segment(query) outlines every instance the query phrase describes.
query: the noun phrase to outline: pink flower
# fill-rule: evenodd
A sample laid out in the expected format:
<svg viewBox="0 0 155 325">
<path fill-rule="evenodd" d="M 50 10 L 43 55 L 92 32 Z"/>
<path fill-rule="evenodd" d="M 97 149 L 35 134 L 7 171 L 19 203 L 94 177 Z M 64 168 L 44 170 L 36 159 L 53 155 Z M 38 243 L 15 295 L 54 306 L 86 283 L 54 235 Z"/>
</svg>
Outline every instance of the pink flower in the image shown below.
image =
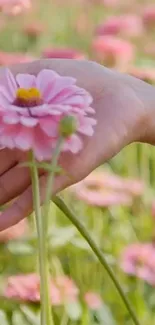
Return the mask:
<svg viewBox="0 0 155 325">
<path fill-rule="evenodd" d="M 31 274 L 12 276 L 10 276 L 7 280 L 6 287 L 3 294 L 5 298 L 26 302 L 40 302 L 40 280 L 38 275 L 33 273 Z M 77 300 L 78 298 L 79 291 L 74 282 L 74 281 L 66 276 L 62 276 L 62 277 L 50 280 L 50 293 L 51 301 L 52 305 L 58 306 L 62 305 L 67 302 L 73 302 Z"/>
<path fill-rule="evenodd" d="M 55 279 L 55 283 L 59 290 L 61 294 L 62 299 L 63 301 L 67 300 L 68 301 L 73 302 L 77 300 L 77 297 L 79 293 L 79 290 L 72 279 L 66 276 L 60 276 L 62 277 L 58 277 Z"/>
<path fill-rule="evenodd" d="M 117 35 L 119 34 L 127 36 L 137 36 L 141 35 L 143 31 L 143 27 L 141 18 L 139 16 L 135 15 L 128 14 L 128 15 L 117 16 L 113 16 L 109 18 L 102 24 L 98 26 L 96 30 L 96 34 L 101 36 L 106 35 Z"/>
<path fill-rule="evenodd" d="M 153 244 L 149 243 L 141 244 L 142 243 L 138 243 L 136 244 L 132 244 L 125 248 L 122 255 L 121 260 L 121 267 L 125 273 L 129 274 L 130 275 L 134 275 L 142 279 L 152 285 L 155 285 L 155 248 Z"/>
<path fill-rule="evenodd" d="M 107 7 L 114 7 L 119 5 L 120 4 L 120 0 L 101 0 L 102 3 Z"/>
<path fill-rule="evenodd" d="M 31 0 L 0 0 L 0 9 L 6 14 L 17 15 L 21 13 L 23 11 L 27 10 L 31 8 Z"/>
<path fill-rule="evenodd" d="M 35 58 L 27 54 L 19 53 L 11 53 L 0 51 L 0 65 L 5 66 L 11 65 L 19 63 L 22 63 L 31 62 L 35 60 Z"/>
<path fill-rule="evenodd" d="M 127 41 L 111 36 L 99 36 L 94 39 L 92 46 L 93 46 L 94 53 L 99 60 L 104 62 L 106 65 L 111 66 L 123 66 L 123 67 L 130 63 L 134 59 L 134 55 L 135 53 L 133 44 Z"/>
<path fill-rule="evenodd" d="M 93 310 L 97 310 L 101 308 L 103 303 L 101 298 L 97 293 L 93 292 L 87 292 L 84 297 L 84 299 L 88 307 Z"/>
<path fill-rule="evenodd" d="M 77 134 L 74 134 L 66 138 L 62 150 L 65 151 L 70 151 L 73 153 L 77 153 L 82 147 L 82 142 L 80 135 L 92 136 L 94 131 L 92 127 L 96 124 L 96 120 L 86 115 L 89 113 L 94 113 L 94 110 L 89 106 L 92 102 L 92 98 L 85 90 L 80 88 L 75 85 L 76 79 L 69 77 L 62 77 L 55 72 L 50 70 L 42 70 L 37 76 L 26 74 L 18 74 L 15 78 L 8 69 L 5 70 L 6 82 L 6 87 L 2 86 L 0 88 L 0 145 L 11 149 L 16 148 L 26 151 L 33 150 L 35 155 L 38 160 L 45 160 L 51 157 L 52 150 L 55 146 L 59 136 L 59 125 L 63 117 L 68 116 L 74 116 L 76 120 L 76 124 Z"/>
<path fill-rule="evenodd" d="M 24 33 L 25 34 L 30 37 L 34 37 L 35 38 L 41 35 L 44 31 L 44 26 L 38 21 L 35 22 L 35 21 L 32 23 L 31 23 L 24 27 L 23 31 Z"/>
<path fill-rule="evenodd" d="M 48 48 L 43 51 L 43 57 L 46 58 L 58 58 L 75 59 L 80 59 L 82 60 L 86 58 L 85 54 L 82 53 L 74 49 L 70 48 Z"/>
<path fill-rule="evenodd" d="M 11 227 L 10 228 L 0 232 L 0 242 L 4 243 L 8 241 L 17 239 L 24 236 L 27 233 L 28 229 L 27 221 L 25 220 L 24 220 L 20 222 L 16 225 Z"/>
<path fill-rule="evenodd" d="M 145 6 L 143 13 L 143 20 L 144 24 L 148 27 L 154 26 L 155 24 L 155 5 L 150 5 L 146 7 Z"/>
<path fill-rule="evenodd" d="M 144 186 L 142 182 L 138 180 L 125 179 L 113 174 L 108 173 L 102 172 L 94 172 L 92 173 L 82 181 L 70 187 L 70 191 L 79 199 L 83 200 L 88 204 L 95 206 L 106 207 L 117 205 L 124 205 L 129 206 L 132 204 L 134 196 L 138 196 L 142 194 L 144 190 Z"/>
<path fill-rule="evenodd" d="M 155 69 L 151 68 L 144 68 L 132 67 L 134 68 L 130 68 L 128 72 L 130 74 L 137 78 L 149 83 L 154 83 L 155 81 Z"/>
</svg>

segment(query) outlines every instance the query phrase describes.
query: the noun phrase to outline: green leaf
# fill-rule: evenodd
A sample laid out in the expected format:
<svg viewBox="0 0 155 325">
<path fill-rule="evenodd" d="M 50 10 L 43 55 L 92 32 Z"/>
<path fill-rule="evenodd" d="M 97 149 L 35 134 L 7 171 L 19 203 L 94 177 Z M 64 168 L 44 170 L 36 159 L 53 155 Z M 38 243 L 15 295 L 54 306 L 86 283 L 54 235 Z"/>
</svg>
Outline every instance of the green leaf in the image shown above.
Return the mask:
<svg viewBox="0 0 155 325">
<path fill-rule="evenodd" d="M 36 165 L 38 169 L 42 169 L 53 172 L 57 174 L 63 173 L 64 172 L 62 168 L 63 167 L 58 166 L 54 168 L 49 164 L 51 163 L 42 162 L 40 163 L 36 163 Z M 20 167 L 27 167 L 32 168 L 34 164 L 32 163 L 34 162 L 22 162 L 24 163 L 20 163 L 19 166 Z"/>
<path fill-rule="evenodd" d="M 72 226 L 67 226 L 69 227 L 58 228 L 54 229 L 54 232 L 49 241 L 50 246 L 55 247 L 57 247 L 64 246 L 70 242 L 75 235 L 76 233 L 76 228 Z"/>
<path fill-rule="evenodd" d="M 152 59 L 144 58 L 146 59 L 141 58 L 143 59 L 138 59 L 138 62 L 137 60 L 136 65 L 139 67 L 146 68 L 150 68 L 154 67 L 154 60 Z"/>
<path fill-rule="evenodd" d="M 71 240 L 71 243 L 76 247 L 80 249 L 82 249 L 86 251 L 91 251 L 90 247 L 86 241 L 86 240 L 82 238 L 76 238 L 78 237 L 74 238 Z"/>
<path fill-rule="evenodd" d="M 0 324 L 3 325 L 9 325 L 9 323 L 6 315 L 4 311 L 2 310 L 0 310 Z"/>
<path fill-rule="evenodd" d="M 80 319 L 82 316 L 82 310 L 81 306 L 79 302 L 71 302 L 73 303 L 69 303 L 65 304 L 65 310 L 68 316 L 72 321 L 76 321 Z"/>
<path fill-rule="evenodd" d="M 102 308 L 96 311 L 96 314 L 98 319 L 101 324 L 108 325 L 116 325 L 116 323 L 109 308 L 104 304 L 103 304 Z"/>
<path fill-rule="evenodd" d="M 28 321 L 24 318 L 26 317 L 22 315 L 21 312 L 16 310 L 16 311 L 13 312 L 12 319 L 12 325 L 22 325 L 20 324 L 24 325 L 28 325 L 31 323 L 27 322 Z"/>
<path fill-rule="evenodd" d="M 36 312 L 31 311 L 33 310 L 31 309 L 25 305 L 21 306 L 20 305 L 20 310 L 21 310 L 25 317 L 28 321 L 30 324 L 35 325 L 40 325 L 40 315 L 35 313 Z"/>
<path fill-rule="evenodd" d="M 15 242 L 9 242 L 7 245 L 8 250 L 13 254 L 16 255 L 32 255 L 34 253 L 34 249 L 30 244 L 22 242 L 18 242 L 19 241 Z"/>
</svg>

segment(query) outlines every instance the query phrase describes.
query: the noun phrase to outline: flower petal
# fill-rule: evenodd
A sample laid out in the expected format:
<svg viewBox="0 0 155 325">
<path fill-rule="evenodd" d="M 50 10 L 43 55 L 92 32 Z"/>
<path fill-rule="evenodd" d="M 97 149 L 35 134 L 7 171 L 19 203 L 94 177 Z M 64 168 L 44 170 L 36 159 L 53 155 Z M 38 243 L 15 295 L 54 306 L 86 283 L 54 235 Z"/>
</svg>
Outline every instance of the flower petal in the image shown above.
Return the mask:
<svg viewBox="0 0 155 325">
<path fill-rule="evenodd" d="M 7 147 L 7 148 L 11 149 L 15 148 L 15 146 L 14 139 L 7 135 L 3 135 L 2 137 L 1 135 L 0 143 L 1 141 L 1 146 Z"/>
<path fill-rule="evenodd" d="M 40 128 L 50 137 L 57 137 L 58 135 L 58 125 L 57 121 L 55 121 L 52 119 L 48 117 L 46 118 L 42 118 L 40 121 Z"/>
<path fill-rule="evenodd" d="M 59 78 L 59 75 L 55 72 L 49 69 L 45 69 L 41 71 L 40 71 L 36 78 L 36 85 L 38 89 L 42 92 L 43 96 L 45 96 L 47 91 L 49 87 L 48 87 L 50 84 L 50 91 L 51 89 L 52 84 L 53 86 L 53 82 L 57 79 L 55 78 Z"/>
<path fill-rule="evenodd" d="M 24 125 L 25 126 L 29 127 L 33 127 L 37 125 L 38 123 L 38 119 L 36 118 L 31 117 L 27 117 L 21 116 L 20 119 L 20 123 Z"/>
<path fill-rule="evenodd" d="M 92 136 L 94 132 L 93 126 L 97 124 L 97 121 L 95 119 L 88 117 L 82 117 L 84 118 L 80 119 L 80 124 L 78 128 L 78 132 L 82 133 L 83 134 L 88 136 Z"/>
<path fill-rule="evenodd" d="M 43 160 L 50 159 L 52 154 L 52 145 L 53 143 L 52 138 L 48 137 L 41 129 L 41 128 L 37 126 L 35 130 L 35 135 L 33 148 L 35 155 L 35 156 L 39 161 Z"/>
<path fill-rule="evenodd" d="M 50 102 L 50 101 L 55 104 L 62 104 L 65 99 L 74 95 L 77 89 L 77 87 L 73 84 L 72 86 L 72 84 L 67 87 L 66 85 L 65 88 L 60 89 L 60 91 L 58 91 L 54 94 L 56 95 L 51 96 L 51 94 L 49 94 L 49 97 L 47 96 L 46 100 Z"/>
<path fill-rule="evenodd" d="M 53 84 L 51 84 L 51 89 L 50 86 L 50 82 L 49 85 L 49 89 L 44 98 L 46 102 L 51 103 L 55 103 L 55 99 L 57 95 L 61 92 L 62 92 L 61 97 L 59 101 L 59 103 L 63 104 L 61 98 L 65 95 L 66 91 L 68 95 L 68 88 L 75 84 L 76 80 L 74 78 L 68 77 L 60 77 L 60 76 L 54 80 Z"/>
<path fill-rule="evenodd" d="M 48 108 L 49 106 L 49 110 L 48 114 L 51 115 L 59 115 L 63 113 L 67 113 L 71 111 L 72 109 L 72 107 L 68 105 L 60 105 L 52 104 L 50 105 L 49 103 Z"/>
<path fill-rule="evenodd" d="M 14 140 L 16 145 L 16 149 L 17 147 L 18 149 L 26 151 L 33 148 L 33 129 L 29 129 L 25 127 L 22 127 L 20 130 L 20 131 L 16 136 Z"/>
<path fill-rule="evenodd" d="M 29 110 L 33 116 L 35 116 L 40 117 L 45 116 L 49 114 L 49 108 L 48 104 L 42 104 L 44 105 L 40 105 L 29 108 Z"/>
<path fill-rule="evenodd" d="M 70 151 L 75 154 L 79 152 L 82 148 L 82 141 L 79 136 L 78 136 L 74 134 L 68 139 L 67 139 L 63 147 L 63 151 Z"/>
<path fill-rule="evenodd" d="M 8 91 L 9 90 L 10 95 L 14 98 L 15 98 L 15 95 L 17 90 L 17 86 L 16 81 L 12 73 L 9 69 L 6 69 L 6 74 L 7 82 L 9 87 Z"/>
<path fill-rule="evenodd" d="M 16 114 L 10 114 L 8 115 L 9 114 L 3 116 L 3 122 L 7 124 L 17 124 L 19 121 L 19 116 Z"/>
<path fill-rule="evenodd" d="M 22 115 L 23 116 L 30 116 L 29 112 L 29 108 L 23 107 L 25 108 L 14 105 L 9 105 L 8 109 L 13 112 L 16 112 Z"/>
<path fill-rule="evenodd" d="M 24 88 L 26 89 L 30 88 L 35 87 L 36 77 L 34 75 L 26 74 L 17 74 L 16 79 L 17 82 L 20 88 Z"/>
<path fill-rule="evenodd" d="M 0 87 L 0 104 L 4 106 L 5 107 L 4 105 L 9 102 L 11 103 L 14 99 L 14 95 L 13 97 L 10 92 L 5 87 L 1 86 Z"/>
</svg>

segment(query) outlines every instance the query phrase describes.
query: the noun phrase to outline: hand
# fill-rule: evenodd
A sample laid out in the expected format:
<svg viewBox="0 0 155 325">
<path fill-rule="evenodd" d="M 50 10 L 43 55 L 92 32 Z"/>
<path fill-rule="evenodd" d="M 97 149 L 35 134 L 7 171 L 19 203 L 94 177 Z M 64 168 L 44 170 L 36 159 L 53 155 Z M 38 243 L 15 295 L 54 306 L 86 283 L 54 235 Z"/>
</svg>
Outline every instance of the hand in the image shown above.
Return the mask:
<svg viewBox="0 0 155 325">
<path fill-rule="evenodd" d="M 66 176 L 57 176 L 55 180 L 55 193 L 80 180 L 87 176 L 91 171 L 115 155 L 125 146 L 134 141 L 147 141 L 147 130 L 149 121 L 151 121 L 150 115 L 154 108 L 155 102 L 154 88 L 151 86 L 139 80 L 105 68 L 98 64 L 86 61 L 62 60 L 42 60 L 31 63 L 18 65 L 11 68 L 14 74 L 21 72 L 36 74 L 43 68 L 53 69 L 62 75 L 72 76 L 76 78 L 78 85 L 88 90 L 91 94 L 94 100 L 92 107 L 94 107 L 96 111 L 97 126 L 93 137 L 83 139 L 84 144 L 83 149 L 78 155 L 66 154 L 62 154 L 60 162 L 62 166 L 71 176 L 71 178 Z M 0 215 L 0 231 L 15 224 L 32 212 L 32 199 L 31 182 L 28 168 L 19 168 L 18 164 L 22 161 L 26 159 L 27 154 L 14 150 L 3 149 L 0 153 L 0 203 L 1 205 L 15 199 L 14 203 Z M 46 175 L 42 175 L 40 178 L 41 197 L 43 198 L 46 184 Z M 0 69 L 0 83 L 4 83 L 3 76 L 3 69 Z"/>
</svg>

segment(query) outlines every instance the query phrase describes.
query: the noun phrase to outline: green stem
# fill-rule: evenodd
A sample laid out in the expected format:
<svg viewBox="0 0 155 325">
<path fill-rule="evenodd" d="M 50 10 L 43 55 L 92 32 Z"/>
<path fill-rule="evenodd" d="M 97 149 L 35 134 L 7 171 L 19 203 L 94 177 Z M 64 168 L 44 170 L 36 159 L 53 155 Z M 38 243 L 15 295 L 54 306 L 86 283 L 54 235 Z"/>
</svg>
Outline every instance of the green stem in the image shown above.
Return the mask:
<svg viewBox="0 0 155 325">
<path fill-rule="evenodd" d="M 72 210 L 67 207 L 67 206 L 61 198 L 57 196 L 53 198 L 53 202 L 56 204 L 59 209 L 63 211 L 63 212 L 67 217 L 75 226 L 81 234 L 85 239 L 97 257 L 101 264 L 102 264 L 109 275 L 114 284 L 118 291 L 135 325 L 140 325 L 135 313 L 130 304 L 130 303 L 127 298 L 114 274 L 112 270 L 107 263 L 104 257 L 102 252 L 89 234 L 87 230 L 83 225 L 76 217 L 72 211 Z"/>
<path fill-rule="evenodd" d="M 53 192 L 54 182 L 55 170 L 57 166 L 57 165 L 63 142 L 63 138 L 60 137 L 56 146 L 54 153 L 53 153 L 50 165 L 51 166 L 51 170 L 48 175 L 46 189 L 44 206 L 43 207 L 44 226 L 44 232 L 47 233 L 48 227 L 48 220 L 50 208 L 50 200 L 52 196 Z"/>
<path fill-rule="evenodd" d="M 38 237 L 39 257 L 40 280 L 41 308 L 41 325 L 53 325 L 54 323 L 52 317 L 51 309 L 51 305 L 49 291 L 49 275 L 48 271 L 49 269 L 48 267 L 47 240 L 43 231 L 44 221 L 41 211 L 40 195 L 39 188 L 39 180 L 37 168 L 35 163 L 35 159 L 33 153 L 31 153 L 31 159 L 33 163 L 33 165 L 31 168 L 32 189 L 33 191 L 33 199 L 35 214 Z"/>
</svg>

